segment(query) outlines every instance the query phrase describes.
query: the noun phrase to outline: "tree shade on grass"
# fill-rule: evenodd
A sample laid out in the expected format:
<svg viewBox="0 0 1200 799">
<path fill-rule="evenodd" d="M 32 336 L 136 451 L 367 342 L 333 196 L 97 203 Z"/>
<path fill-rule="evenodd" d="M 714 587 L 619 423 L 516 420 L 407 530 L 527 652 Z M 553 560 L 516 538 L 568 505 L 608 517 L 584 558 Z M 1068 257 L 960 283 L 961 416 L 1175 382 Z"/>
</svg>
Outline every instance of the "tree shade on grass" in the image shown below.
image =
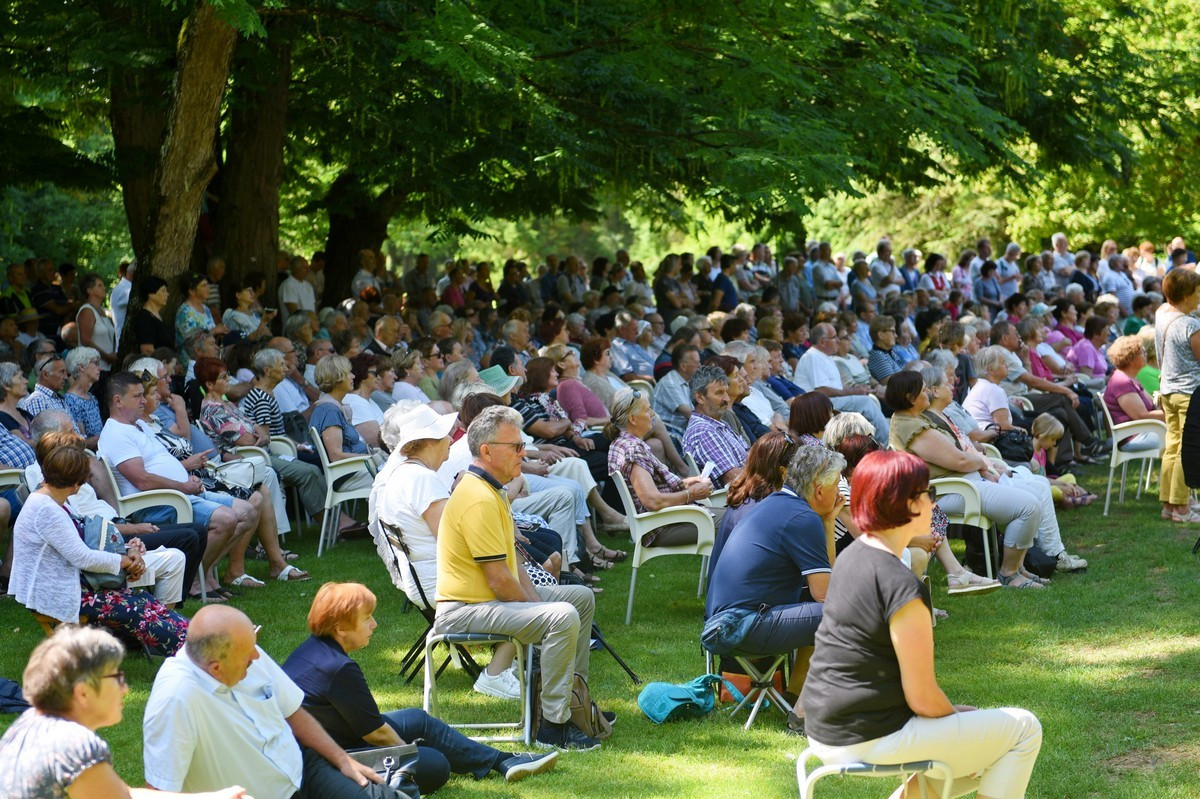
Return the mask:
<svg viewBox="0 0 1200 799">
<path fill-rule="evenodd" d="M 1043 722 L 1045 738 L 1029 797 L 1179 798 L 1200 796 L 1200 776 L 1194 767 L 1200 716 L 1194 688 L 1200 641 L 1194 614 L 1200 595 L 1195 561 L 1188 553 L 1197 531 L 1161 522 L 1154 495 L 1118 507 L 1105 519 L 1099 505 L 1061 515 L 1065 540 L 1091 563 L 1087 574 L 1057 577 L 1048 591 L 1004 591 L 983 598 L 947 598 L 941 569 L 933 571 L 934 602 L 952 615 L 935 630 L 939 679 L 952 701 L 983 706 L 1017 705 L 1033 710 Z M 566 757 L 552 774 L 522 783 L 520 795 L 531 799 L 579 797 L 778 797 L 792 795 L 794 759 L 804 742 L 782 733 L 782 716 L 767 712 L 749 733 L 716 714 L 702 721 L 654 726 L 636 708 L 638 690 L 606 654 L 592 653 L 592 694 L 620 716 L 613 739 L 600 752 Z M 356 579 L 366 583 L 381 599 L 375 615 L 380 625 L 370 646 L 356 654 L 381 704 L 387 709 L 420 704 L 419 682 L 404 687 L 393 677 L 400 659 L 420 627 L 416 613 L 400 614 L 401 602 L 368 542 L 341 544 L 319 561 L 314 558 L 315 534 L 288 543 L 307 558 L 314 582 L 247 590 L 238 603 L 263 629 L 258 640 L 280 662 L 306 636 L 304 621 L 311 598 L 322 581 Z M 639 590 L 655 597 L 654 612 L 626 627 L 620 623 L 629 570 L 624 564 L 605 574 L 597 619 L 614 645 L 645 680 L 685 681 L 701 673 L 704 662 L 697 643 L 702 608 L 695 596 L 695 563 L 683 558 L 651 563 L 639 580 Z M 141 784 L 141 718 L 155 667 L 132 655 L 125 663 L 131 686 L 122 723 L 101 733 L 115 749 L 118 772 L 131 784 Z M 6 645 L 0 653 L 0 674 L 18 678 L 28 654 L 42 634 L 27 612 L 11 601 L 0 603 Z M 440 682 L 442 703 L 460 714 L 505 712 L 505 704 L 473 693 L 465 675 L 449 670 Z M 514 795 L 502 780 L 456 777 L 440 793 L 462 798 Z M 849 783 L 824 788 L 834 797 L 882 797 L 879 782 Z M 1107 473 L 1092 467 L 1085 475 L 1084 484 L 1101 491 Z M 261 562 L 251 562 L 250 571 L 265 569 Z"/>
</svg>

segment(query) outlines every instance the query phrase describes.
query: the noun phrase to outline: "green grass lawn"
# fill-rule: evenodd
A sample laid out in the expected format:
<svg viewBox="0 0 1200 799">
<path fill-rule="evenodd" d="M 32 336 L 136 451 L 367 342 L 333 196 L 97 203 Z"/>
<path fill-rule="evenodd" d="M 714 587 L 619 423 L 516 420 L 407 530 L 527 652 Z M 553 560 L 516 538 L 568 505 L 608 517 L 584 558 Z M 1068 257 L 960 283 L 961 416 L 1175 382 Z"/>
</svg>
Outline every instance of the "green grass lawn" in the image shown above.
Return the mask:
<svg viewBox="0 0 1200 799">
<path fill-rule="evenodd" d="M 1136 501 L 1129 492 L 1126 503 L 1102 517 L 1102 503 L 1059 515 L 1068 547 L 1091 562 L 1087 574 L 1057 578 L 1047 591 L 1003 591 L 981 598 L 947 598 L 941 567 L 933 567 L 934 602 L 952 614 L 936 628 L 939 679 L 952 701 L 986 707 L 1012 705 L 1031 709 L 1042 721 L 1046 736 L 1029 794 L 1033 797 L 1200 797 L 1200 696 L 1196 691 L 1200 630 L 1195 617 L 1200 588 L 1190 548 L 1200 530 L 1161 522 L 1155 494 Z M 708 719 L 655 727 L 636 708 L 636 687 L 607 654 L 592 653 L 592 695 L 620 716 L 614 737 L 598 752 L 564 756 L 554 773 L 511 787 L 498 778 L 454 777 L 441 793 L 461 797 L 510 796 L 542 797 L 709 796 L 783 797 L 795 794 L 794 759 L 804 742 L 784 734 L 781 714 L 766 711 L 750 733 L 716 713 Z M 420 705 L 420 684 L 402 685 L 396 678 L 398 663 L 422 624 L 416 612 L 401 614 L 401 601 L 369 541 L 342 544 L 318 561 L 314 533 L 289 542 L 315 580 L 248 591 L 236 603 L 263 627 L 258 640 L 280 662 L 306 636 L 305 619 L 312 595 L 323 580 L 359 580 L 381 597 L 373 643 L 357 655 L 383 709 Z M 630 569 L 626 563 L 605 574 L 596 617 L 607 637 L 643 679 L 682 682 L 702 673 L 704 661 L 697 642 L 702 604 L 695 596 L 698 558 L 662 558 L 642 569 L 632 626 L 622 624 Z M 123 723 L 100 733 L 113 745 L 118 770 L 130 784 L 141 785 L 141 718 L 156 667 L 134 655 L 125 664 L 131 684 Z M 0 652 L 0 675 L 19 679 L 28 654 L 43 634 L 27 612 L 11 600 L 0 603 L 0 624 L 7 634 Z M 448 671 L 439 682 L 444 710 L 458 718 L 490 709 L 503 713 L 512 706 L 475 695 L 463 673 Z M 823 782 L 820 796 L 885 797 L 894 786 L 877 781 Z M 1099 493 L 1108 472 L 1093 466 L 1083 481 Z M 265 578 L 265 563 L 251 563 L 251 572 Z"/>
</svg>

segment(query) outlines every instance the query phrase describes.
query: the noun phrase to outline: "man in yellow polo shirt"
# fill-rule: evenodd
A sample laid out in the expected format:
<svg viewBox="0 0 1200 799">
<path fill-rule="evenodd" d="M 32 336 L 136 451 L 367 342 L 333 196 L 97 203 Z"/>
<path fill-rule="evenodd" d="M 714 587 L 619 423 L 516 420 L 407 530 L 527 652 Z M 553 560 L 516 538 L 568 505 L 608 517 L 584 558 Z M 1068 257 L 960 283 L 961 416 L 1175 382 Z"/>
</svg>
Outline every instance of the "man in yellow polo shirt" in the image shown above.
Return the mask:
<svg viewBox="0 0 1200 799">
<path fill-rule="evenodd" d="M 584 586 L 535 587 L 515 554 L 515 526 L 504 485 L 519 476 L 524 453 L 521 414 L 503 405 L 484 408 L 467 429 L 468 444 L 474 460 L 454 490 L 443 511 L 438 532 L 436 633 L 497 633 L 511 635 L 524 644 L 541 642 L 542 702 L 543 720 L 536 734 L 537 743 L 563 750 L 584 751 L 599 748 L 601 744 L 570 723 L 570 696 L 574 672 L 588 677 L 590 633 L 594 614 L 594 594 Z"/>
</svg>

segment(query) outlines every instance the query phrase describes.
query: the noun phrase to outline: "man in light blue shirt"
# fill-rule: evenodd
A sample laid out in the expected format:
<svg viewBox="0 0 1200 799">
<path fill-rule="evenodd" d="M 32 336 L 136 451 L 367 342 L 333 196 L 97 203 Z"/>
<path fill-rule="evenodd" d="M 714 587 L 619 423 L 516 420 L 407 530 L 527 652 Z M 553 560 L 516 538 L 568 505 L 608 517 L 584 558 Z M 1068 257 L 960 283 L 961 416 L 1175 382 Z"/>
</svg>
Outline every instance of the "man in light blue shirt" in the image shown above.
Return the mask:
<svg viewBox="0 0 1200 799">
<path fill-rule="evenodd" d="M 616 316 L 617 337 L 613 340 L 611 348 L 612 372 L 627 382 L 633 380 L 643 380 L 653 383 L 654 357 L 643 347 L 636 343 L 638 323 L 632 314 L 627 311 L 621 311 Z"/>
</svg>

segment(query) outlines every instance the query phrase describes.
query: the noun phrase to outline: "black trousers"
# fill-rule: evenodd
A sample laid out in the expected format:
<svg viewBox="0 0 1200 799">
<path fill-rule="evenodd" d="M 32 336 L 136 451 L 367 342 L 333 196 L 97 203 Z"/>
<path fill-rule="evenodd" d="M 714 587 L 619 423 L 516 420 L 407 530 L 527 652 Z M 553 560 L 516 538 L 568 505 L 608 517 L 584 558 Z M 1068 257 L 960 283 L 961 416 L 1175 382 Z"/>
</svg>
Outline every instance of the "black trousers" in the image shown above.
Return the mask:
<svg viewBox="0 0 1200 799">
<path fill-rule="evenodd" d="M 200 566 L 207 544 L 207 528 L 196 524 L 160 525 L 158 532 L 132 536 L 140 539 L 145 544 L 147 551 L 162 548 L 172 548 L 180 550 L 185 555 L 185 569 L 183 583 L 183 596 L 186 601 Z"/>
<path fill-rule="evenodd" d="M 1029 422 L 1042 413 L 1048 413 L 1062 423 L 1065 429 L 1064 435 L 1058 445 L 1055 465 L 1061 466 L 1074 462 L 1074 440 L 1084 445 L 1092 439 L 1092 432 L 1064 395 L 1045 392 L 1031 392 L 1027 396 L 1034 408 L 1034 412 L 1030 415 Z"/>
</svg>

